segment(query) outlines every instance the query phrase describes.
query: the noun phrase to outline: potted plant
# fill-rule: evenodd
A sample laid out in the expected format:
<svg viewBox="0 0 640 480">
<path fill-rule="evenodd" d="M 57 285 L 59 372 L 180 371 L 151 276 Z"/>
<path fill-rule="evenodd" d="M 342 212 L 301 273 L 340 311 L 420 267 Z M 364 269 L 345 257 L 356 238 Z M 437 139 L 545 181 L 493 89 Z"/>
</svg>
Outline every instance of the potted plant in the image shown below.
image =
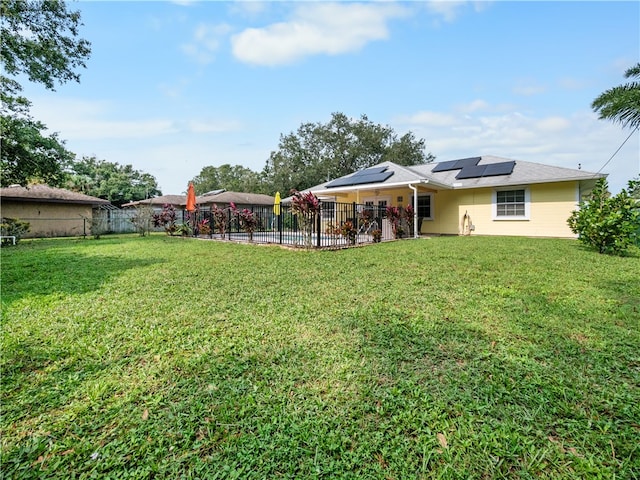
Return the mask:
<svg viewBox="0 0 640 480">
<path fill-rule="evenodd" d="M 379 243 L 381 242 L 382 232 L 380 229 L 376 229 L 371 232 L 371 233 L 373 240 L 374 243 Z"/>
<path fill-rule="evenodd" d="M 355 245 L 356 241 L 357 231 L 352 222 L 351 221 L 347 221 L 342 224 L 341 230 L 342 236 L 347 239 L 350 245 Z"/>
</svg>

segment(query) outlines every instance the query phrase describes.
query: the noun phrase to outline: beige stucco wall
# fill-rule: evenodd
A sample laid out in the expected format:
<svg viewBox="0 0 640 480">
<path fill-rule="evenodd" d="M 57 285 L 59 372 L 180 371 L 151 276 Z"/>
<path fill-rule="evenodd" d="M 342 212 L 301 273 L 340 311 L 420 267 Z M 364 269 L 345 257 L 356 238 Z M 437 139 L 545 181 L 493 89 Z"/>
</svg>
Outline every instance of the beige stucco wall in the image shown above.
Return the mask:
<svg viewBox="0 0 640 480">
<path fill-rule="evenodd" d="M 465 212 L 469 214 L 475 228 L 471 234 L 480 235 L 532 236 L 545 237 L 575 238 L 566 222 L 572 211 L 578 207 L 578 186 L 576 181 L 528 185 L 530 199 L 528 220 L 497 220 L 493 218 L 493 188 L 450 190 L 430 190 L 424 186 L 419 186 L 419 193 L 432 193 L 432 205 L 433 219 L 422 221 L 421 234 L 459 234 L 461 220 Z M 338 202 L 352 202 L 363 203 L 368 199 L 388 199 L 389 205 L 404 206 L 411 202 L 413 191 L 408 188 L 393 188 L 395 189 L 351 192 L 348 195 L 337 197 Z M 523 186 L 512 189 L 526 188 Z"/>
<path fill-rule="evenodd" d="M 72 204 L 40 203 L 3 201 L 0 208 L 1 217 L 16 218 L 30 223 L 30 230 L 24 238 L 47 237 L 90 235 L 92 212 L 91 205 Z"/>
<path fill-rule="evenodd" d="M 530 199 L 528 220 L 497 220 L 493 218 L 493 208 L 492 204 L 494 189 L 490 188 L 465 190 L 440 190 L 434 196 L 435 217 L 433 221 L 423 221 L 421 233 L 450 234 L 458 234 L 461 220 L 465 212 L 469 214 L 475 229 L 471 234 L 488 235 L 526 236 L 570 238 L 575 238 L 566 222 L 572 211 L 577 208 L 577 182 L 557 182 L 545 184 L 536 184 L 528 186 Z"/>
</svg>

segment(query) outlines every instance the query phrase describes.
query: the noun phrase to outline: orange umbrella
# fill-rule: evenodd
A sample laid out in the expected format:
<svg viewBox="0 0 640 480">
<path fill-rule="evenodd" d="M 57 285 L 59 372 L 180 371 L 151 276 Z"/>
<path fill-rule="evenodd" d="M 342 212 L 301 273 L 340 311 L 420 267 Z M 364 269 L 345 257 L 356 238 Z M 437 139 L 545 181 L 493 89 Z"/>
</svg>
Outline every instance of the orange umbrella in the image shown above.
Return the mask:
<svg viewBox="0 0 640 480">
<path fill-rule="evenodd" d="M 196 210 L 196 198 L 195 191 L 194 187 L 192 183 L 189 183 L 187 194 L 186 210 L 190 212 L 192 212 Z"/>
</svg>

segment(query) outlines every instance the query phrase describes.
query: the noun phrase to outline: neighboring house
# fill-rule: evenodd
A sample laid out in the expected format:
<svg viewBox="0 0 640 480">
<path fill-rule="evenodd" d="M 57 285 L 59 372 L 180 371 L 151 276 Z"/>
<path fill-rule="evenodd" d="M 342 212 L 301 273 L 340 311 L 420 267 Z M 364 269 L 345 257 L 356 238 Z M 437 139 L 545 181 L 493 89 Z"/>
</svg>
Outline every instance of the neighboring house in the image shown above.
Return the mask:
<svg viewBox="0 0 640 480">
<path fill-rule="evenodd" d="M 237 208 L 250 208 L 253 206 L 273 206 L 275 198 L 271 196 L 263 194 L 247 193 L 227 191 L 216 191 L 209 194 L 202 195 L 195 198 L 199 207 L 210 207 L 214 204 L 221 208 L 227 207 L 233 202 Z M 186 198 L 182 205 L 186 207 Z"/>
<path fill-rule="evenodd" d="M 110 205 L 110 201 L 64 189 L 50 187 L 46 185 L 34 185 L 27 187 L 15 185 L 0 189 L 0 213 L 3 218 L 13 218 L 22 220 L 30 223 L 30 230 L 24 237 L 48 237 L 90 235 L 94 208 Z"/>
<path fill-rule="evenodd" d="M 581 197 L 592 188 L 597 180 L 606 175 L 589 172 L 491 156 L 483 156 L 407 167 L 387 162 L 307 189 L 324 201 L 347 202 L 383 207 L 390 206 L 406 207 L 409 203 L 415 207 L 417 220 L 413 234 L 465 234 L 549 237 L 575 237 L 567 225 L 567 219 L 576 208 Z"/>
<path fill-rule="evenodd" d="M 125 208 L 136 207 L 140 205 L 151 205 L 154 210 L 161 211 L 165 205 L 172 205 L 175 209 L 179 210 L 181 207 L 181 205 L 186 205 L 186 195 L 165 195 L 161 196 L 123 204 L 122 207 Z"/>
</svg>

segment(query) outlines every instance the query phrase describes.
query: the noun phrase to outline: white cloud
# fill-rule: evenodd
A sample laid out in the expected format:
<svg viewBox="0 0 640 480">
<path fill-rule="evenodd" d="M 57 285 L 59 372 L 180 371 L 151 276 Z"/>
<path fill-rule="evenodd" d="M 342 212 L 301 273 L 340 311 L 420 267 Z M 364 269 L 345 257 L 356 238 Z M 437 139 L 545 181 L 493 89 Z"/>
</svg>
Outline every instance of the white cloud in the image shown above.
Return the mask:
<svg viewBox="0 0 640 480">
<path fill-rule="evenodd" d="M 211 63 L 214 59 L 223 38 L 230 33 L 231 28 L 228 24 L 210 25 L 201 23 L 194 29 L 192 42 L 181 45 L 182 51 L 198 63 L 205 65 Z"/>
<path fill-rule="evenodd" d="M 517 85 L 514 86 L 512 90 L 514 94 L 518 95 L 527 96 L 531 96 L 540 94 L 546 92 L 546 87 L 537 83 L 535 80 L 528 79 L 524 80 L 520 80 Z"/>
<path fill-rule="evenodd" d="M 427 9 L 432 13 L 442 17 L 445 21 L 450 22 L 454 21 L 457 17 L 461 9 L 469 3 L 465 1 L 445 1 L 439 0 L 437 1 L 431 1 L 427 2 Z"/>
<path fill-rule="evenodd" d="M 231 120 L 213 120 L 209 119 L 207 120 L 192 120 L 187 123 L 188 130 L 194 133 L 220 133 L 239 130 L 241 126 L 239 122 Z"/>
<path fill-rule="evenodd" d="M 224 119 L 208 119 L 190 118 L 185 120 L 168 118 L 153 118 L 121 119 L 117 117 L 122 110 L 110 103 L 98 101 L 87 101 L 58 97 L 35 98 L 31 109 L 33 115 L 45 124 L 50 132 L 60 132 L 61 138 L 71 141 L 162 138 L 171 135 L 193 133 L 197 134 L 208 133 L 220 133 L 234 131 L 240 129 L 240 123 L 234 120 Z M 65 115 L 60 115 L 61 111 L 65 111 Z"/>
<path fill-rule="evenodd" d="M 558 80 L 558 85 L 562 88 L 566 90 L 575 91 L 583 89 L 588 84 L 585 80 L 568 77 L 564 77 Z"/>
<path fill-rule="evenodd" d="M 465 8 L 471 5 L 476 12 L 480 12 L 486 9 L 491 2 L 487 1 L 481 1 L 447 0 L 437 0 L 433 1 L 426 2 L 426 7 L 429 12 L 438 17 L 442 17 L 443 20 L 447 22 L 454 22 Z"/>
<path fill-rule="evenodd" d="M 250 28 L 232 37 L 232 47 L 234 55 L 243 62 L 258 65 L 273 66 L 293 63 L 307 56 L 321 54 L 334 55 L 357 51 L 371 41 L 387 39 L 389 35 L 387 23 L 390 19 L 404 15 L 408 12 L 398 5 L 383 3 L 353 4 L 333 3 L 307 3 L 297 7 L 290 21 L 272 24 L 263 28 Z"/>
<path fill-rule="evenodd" d="M 489 104 L 485 101 L 480 99 L 478 99 L 466 104 L 457 106 L 457 110 L 463 113 L 472 113 L 478 111 L 485 110 L 489 108 Z"/>
<path fill-rule="evenodd" d="M 540 120 L 535 123 L 535 127 L 539 130 L 545 132 L 560 132 L 566 130 L 571 126 L 571 122 L 567 118 L 557 117 L 548 117 Z"/>
<path fill-rule="evenodd" d="M 237 1 L 232 3 L 229 9 L 231 14 L 239 15 L 245 17 L 253 18 L 261 14 L 266 11 L 269 4 L 269 2 L 261 1 Z"/>
<path fill-rule="evenodd" d="M 456 124 L 456 117 L 449 114 L 427 111 L 421 111 L 408 115 L 399 117 L 396 122 L 411 125 L 419 125 L 422 127 L 439 127 L 452 126 Z"/>
<path fill-rule="evenodd" d="M 472 112 L 458 116 L 440 112 L 416 112 L 396 117 L 391 124 L 397 131 L 410 130 L 419 138 L 424 138 L 429 152 L 437 156 L 437 162 L 479 155 L 492 155 L 577 169 L 579 163 L 583 170 L 597 172 L 614 153 L 630 133 L 612 124 L 598 120 L 594 113 L 587 110 L 566 116 L 536 117 L 517 112 L 502 115 L 493 105 L 487 105 L 486 111 L 479 115 Z M 626 186 L 626 182 L 637 174 L 639 167 L 638 152 L 640 148 L 640 135 L 637 131 L 603 171 L 609 174 L 609 185 L 612 192 L 616 193 Z M 448 119 L 439 123 L 436 119 Z"/>
</svg>

